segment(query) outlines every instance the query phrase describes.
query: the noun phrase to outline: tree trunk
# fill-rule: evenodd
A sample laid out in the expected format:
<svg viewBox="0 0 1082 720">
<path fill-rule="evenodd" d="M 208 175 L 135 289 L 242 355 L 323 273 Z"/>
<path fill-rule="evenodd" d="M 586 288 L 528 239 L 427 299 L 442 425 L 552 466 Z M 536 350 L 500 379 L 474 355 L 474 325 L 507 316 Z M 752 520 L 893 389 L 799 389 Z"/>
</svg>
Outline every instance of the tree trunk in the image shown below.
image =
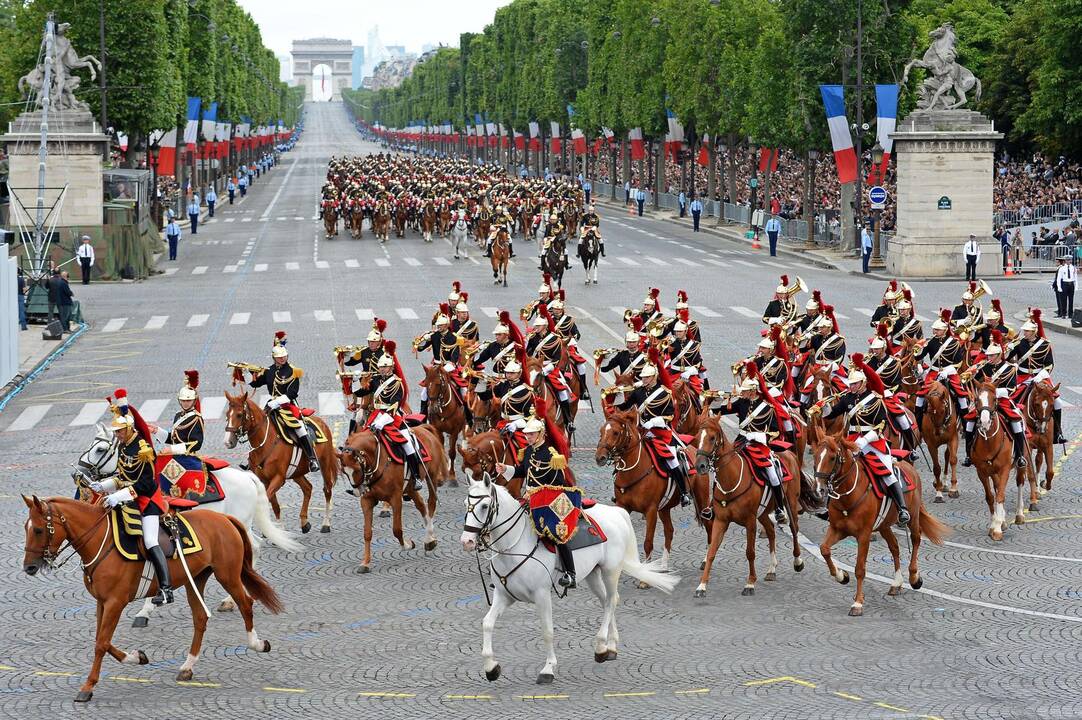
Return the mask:
<svg viewBox="0 0 1082 720">
<path fill-rule="evenodd" d="M 729 133 L 728 138 L 729 168 L 728 178 L 730 203 L 736 205 L 738 200 L 736 180 L 737 176 L 737 162 L 736 157 L 738 149 L 737 144 L 737 140 L 735 134 Z"/>
<path fill-rule="evenodd" d="M 816 218 L 814 196 L 814 185 L 815 167 L 814 162 L 811 157 L 811 151 L 807 151 L 805 158 L 805 186 L 804 205 L 801 214 L 806 223 L 807 229 L 807 233 L 806 242 L 808 246 L 814 245 L 815 219 Z"/>
<path fill-rule="evenodd" d="M 851 241 L 855 234 L 854 223 L 854 209 L 855 183 L 847 183 L 840 186 L 840 205 L 841 241 L 838 246 L 838 249 L 843 251 L 852 250 Z"/>
<path fill-rule="evenodd" d="M 662 193 L 666 190 L 665 183 L 665 171 L 666 163 L 664 143 L 659 143 L 655 142 L 654 146 L 656 154 L 656 163 L 653 204 L 653 209 L 658 210 L 660 206 L 660 198 Z"/>
<path fill-rule="evenodd" d="M 707 146 L 708 157 L 706 194 L 708 202 L 703 204 L 712 209 L 717 205 L 714 199 L 717 185 L 716 182 L 716 169 L 715 165 L 716 161 L 716 136 Z M 698 161 L 696 156 L 696 162 Z"/>
</svg>

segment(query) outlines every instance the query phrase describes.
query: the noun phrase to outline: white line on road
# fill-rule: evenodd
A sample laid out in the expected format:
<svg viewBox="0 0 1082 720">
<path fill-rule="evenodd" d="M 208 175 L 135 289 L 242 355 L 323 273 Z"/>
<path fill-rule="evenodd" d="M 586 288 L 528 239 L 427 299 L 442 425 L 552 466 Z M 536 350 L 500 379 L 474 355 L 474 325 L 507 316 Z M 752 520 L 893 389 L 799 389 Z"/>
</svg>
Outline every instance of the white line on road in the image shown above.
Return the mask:
<svg viewBox="0 0 1082 720">
<path fill-rule="evenodd" d="M 187 323 L 187 327 L 199 327 L 205 325 L 209 318 L 209 314 L 193 314 Z"/>
<path fill-rule="evenodd" d="M 268 268 L 268 264 L 264 263 L 259 263 L 253 267 L 254 272 L 265 272 Z"/>
<path fill-rule="evenodd" d="M 672 258 L 677 262 L 686 266 L 694 267 L 698 267 L 700 265 L 693 261 L 689 260 L 685 258 L 677 257 Z"/>
<path fill-rule="evenodd" d="M 232 314 L 229 325 L 241 325 L 248 324 L 251 314 L 247 312 L 240 312 Z"/>
<path fill-rule="evenodd" d="M 52 407 L 52 404 L 44 404 L 42 405 L 32 405 L 24 409 L 12 424 L 6 428 L 6 432 L 18 431 L 31 429 L 41 420 Z"/>
<path fill-rule="evenodd" d="M 701 306 L 690 306 L 699 316 L 714 318 L 721 317 L 721 314 L 714 311 L 707 307 Z"/>
<path fill-rule="evenodd" d="M 318 269 L 329 269 L 329 262 L 325 260 L 315 260 L 315 267 Z"/>
<path fill-rule="evenodd" d="M 71 426 L 86 426 L 95 424 L 101 417 L 108 407 L 108 403 L 103 401 L 93 401 L 85 404 L 77 415 L 69 424 Z"/>
<path fill-rule="evenodd" d="M 372 320 L 374 319 L 374 311 L 369 308 L 356 308 L 355 312 L 359 320 L 363 321 Z"/>
<path fill-rule="evenodd" d="M 409 257 L 404 257 L 403 260 L 407 265 L 415 267 L 421 266 L 423 264 L 415 258 Z"/>
<path fill-rule="evenodd" d="M 223 267 L 222 273 L 235 273 L 237 269 L 238 265 L 227 265 Z"/>
<path fill-rule="evenodd" d="M 345 264 L 347 268 L 359 268 L 359 261 L 356 259 L 346 259 Z"/>
<path fill-rule="evenodd" d="M 410 320 L 414 320 L 418 319 L 418 316 L 414 310 L 410 308 L 396 308 L 396 312 L 401 319 Z"/>
<path fill-rule="evenodd" d="M 199 275 L 207 273 L 208 267 L 206 266 L 198 266 L 193 268 L 192 273 L 194 275 Z"/>
<path fill-rule="evenodd" d="M 498 317 L 498 308 L 494 307 L 482 307 L 481 310 L 487 317 L 494 318 Z"/>
<path fill-rule="evenodd" d="M 761 260 L 761 264 L 777 268 L 784 270 L 788 270 L 789 266 L 777 262 L 765 260 Z"/>
<path fill-rule="evenodd" d="M 665 261 L 655 257 L 648 256 L 644 256 L 645 260 L 655 265 L 662 266 L 667 266 L 670 264 Z"/>
<path fill-rule="evenodd" d="M 759 268 L 758 264 L 747 261 L 733 258 L 732 262 L 738 264 L 748 267 Z"/>
<path fill-rule="evenodd" d="M 276 323 L 282 323 L 291 322 L 291 311 L 274 311 L 272 314 L 273 321 Z"/>
<path fill-rule="evenodd" d="M 314 310 L 314 316 L 316 321 L 323 322 L 333 322 L 334 319 L 332 310 L 323 309 L 325 310 Z"/>
<path fill-rule="evenodd" d="M 224 410 L 226 399 L 220 395 L 211 395 L 201 399 L 201 413 L 206 420 L 216 420 L 220 418 Z"/>
<path fill-rule="evenodd" d="M 162 329 L 170 316 L 154 315 L 148 320 L 144 327 L 145 330 Z"/>
<path fill-rule="evenodd" d="M 145 421 L 153 422 L 157 421 L 170 402 L 169 398 L 162 399 L 158 398 L 146 400 L 139 408 L 139 413 Z"/>
<path fill-rule="evenodd" d="M 179 268 L 173 267 L 171 268 L 167 268 L 164 273 L 167 277 L 168 276 L 175 274 L 179 271 Z"/>
<path fill-rule="evenodd" d="M 874 311 L 868 308 L 864 307 L 854 307 L 853 310 L 862 315 L 867 317 L 871 317 L 874 313 Z"/>
<path fill-rule="evenodd" d="M 288 262 L 285 264 L 286 270 L 299 270 L 299 262 Z"/>
<path fill-rule="evenodd" d="M 128 318 L 114 318 L 109 320 L 102 329 L 102 332 L 115 332 L 120 330 L 128 320 Z"/>
<path fill-rule="evenodd" d="M 732 310 L 743 316 L 751 318 L 757 318 L 760 316 L 758 314 L 746 307 L 740 306 L 729 306 Z"/>
<path fill-rule="evenodd" d="M 437 265 L 444 266 L 450 266 L 451 262 L 445 258 L 441 257 L 435 257 L 434 260 Z"/>
<path fill-rule="evenodd" d="M 318 411 L 320 416 L 331 416 L 344 415 L 346 411 L 343 394 L 340 392 L 319 392 L 318 397 Z"/>
<path fill-rule="evenodd" d="M 618 260 L 626 265 L 633 266 L 639 266 L 640 263 L 631 258 L 623 257 L 617 257 Z"/>
<path fill-rule="evenodd" d="M 375 262 L 378 267 L 389 267 L 390 263 L 388 259 L 382 258 L 375 258 Z"/>
</svg>

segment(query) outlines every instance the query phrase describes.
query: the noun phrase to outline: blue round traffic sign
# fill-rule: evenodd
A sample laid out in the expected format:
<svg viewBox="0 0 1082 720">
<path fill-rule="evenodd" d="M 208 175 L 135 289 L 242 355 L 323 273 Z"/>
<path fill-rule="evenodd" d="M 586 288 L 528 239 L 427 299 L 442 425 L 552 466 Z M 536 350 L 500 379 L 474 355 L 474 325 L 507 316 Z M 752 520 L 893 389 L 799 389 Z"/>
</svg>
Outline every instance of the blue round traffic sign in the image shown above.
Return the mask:
<svg viewBox="0 0 1082 720">
<path fill-rule="evenodd" d="M 882 186 L 873 186 L 868 190 L 869 200 L 874 204 L 882 204 L 886 202 L 888 197 L 887 191 Z"/>
</svg>

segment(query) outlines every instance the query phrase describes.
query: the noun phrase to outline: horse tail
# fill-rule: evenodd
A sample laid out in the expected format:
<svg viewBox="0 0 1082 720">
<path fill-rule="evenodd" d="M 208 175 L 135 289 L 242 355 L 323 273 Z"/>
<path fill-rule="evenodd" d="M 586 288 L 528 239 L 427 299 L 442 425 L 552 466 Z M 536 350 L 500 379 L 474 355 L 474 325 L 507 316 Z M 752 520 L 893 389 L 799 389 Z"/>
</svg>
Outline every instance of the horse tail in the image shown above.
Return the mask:
<svg viewBox="0 0 1082 720">
<path fill-rule="evenodd" d="M 974 102 L 978 102 L 981 98 L 982 92 L 982 85 L 980 79 L 974 76 L 975 85 L 975 89 Z"/>
<path fill-rule="evenodd" d="M 271 613 L 276 614 L 280 613 L 284 607 L 279 597 L 275 591 L 259 573 L 254 570 L 252 546 L 246 529 L 240 521 L 232 516 L 226 516 L 238 531 L 241 536 L 243 544 L 243 557 L 241 571 L 241 581 L 249 595 L 255 600 L 263 604 Z"/>
<path fill-rule="evenodd" d="M 293 552 L 302 551 L 304 546 L 293 538 L 292 534 L 287 532 L 273 519 L 271 506 L 264 487 L 260 481 L 253 474 L 248 473 L 250 479 L 256 490 L 256 503 L 253 520 L 256 527 L 263 536 L 273 544 L 281 549 Z"/>
<path fill-rule="evenodd" d="M 645 564 L 640 561 L 638 553 L 638 543 L 634 527 L 627 511 L 621 509 L 621 518 L 625 525 L 628 533 L 628 538 L 623 561 L 621 565 L 621 571 L 640 581 L 645 583 L 667 594 L 671 594 L 680 580 L 680 576 L 658 571 L 662 567 L 660 559 Z"/>
<path fill-rule="evenodd" d="M 920 532 L 922 537 L 926 538 L 936 545 L 942 545 L 944 538 L 948 536 L 951 532 L 951 528 L 929 513 L 922 502 L 921 504 L 920 523 Z"/>
</svg>

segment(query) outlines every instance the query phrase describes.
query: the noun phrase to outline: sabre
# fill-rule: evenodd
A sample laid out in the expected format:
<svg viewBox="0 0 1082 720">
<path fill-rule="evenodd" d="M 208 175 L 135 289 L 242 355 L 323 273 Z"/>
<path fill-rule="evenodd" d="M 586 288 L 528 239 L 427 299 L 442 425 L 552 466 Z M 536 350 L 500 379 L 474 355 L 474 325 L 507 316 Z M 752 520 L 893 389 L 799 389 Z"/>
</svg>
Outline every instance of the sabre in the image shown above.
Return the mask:
<svg viewBox="0 0 1082 720">
<path fill-rule="evenodd" d="M 175 533 L 174 536 L 176 551 L 183 569 L 190 588 L 197 598 L 201 607 L 207 616 L 211 614 L 190 572 L 183 550 L 180 538 L 180 533 L 175 520 L 172 521 L 170 529 Z"/>
</svg>

